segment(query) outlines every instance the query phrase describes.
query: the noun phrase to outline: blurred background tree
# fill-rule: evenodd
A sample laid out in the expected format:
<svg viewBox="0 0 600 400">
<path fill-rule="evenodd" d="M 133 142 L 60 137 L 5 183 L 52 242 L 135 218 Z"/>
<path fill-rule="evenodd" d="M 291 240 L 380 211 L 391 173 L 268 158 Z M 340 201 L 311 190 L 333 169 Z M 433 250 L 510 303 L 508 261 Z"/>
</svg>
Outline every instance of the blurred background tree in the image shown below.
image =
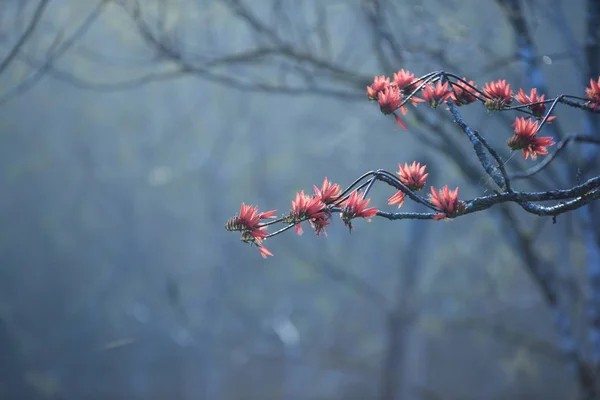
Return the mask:
<svg viewBox="0 0 600 400">
<path fill-rule="evenodd" d="M 285 211 L 295 192 L 329 178 L 344 185 L 369 168 L 395 169 L 398 162 L 427 162 L 433 185 L 461 186 L 461 197 L 473 197 L 491 189 L 485 174 L 445 113 L 422 107 L 410 110 L 407 132 L 399 131 L 366 99 L 365 88 L 375 75 L 390 75 L 402 67 L 419 74 L 443 69 L 482 83 L 502 78 L 527 91 L 531 86 L 551 96 L 561 93 L 581 95 L 590 78 L 599 76 L 598 4 L 594 0 L 562 1 L 422 1 L 163 0 L 82 2 L 66 0 L 3 6 L 10 39 L 0 43 L 6 66 L 0 69 L 2 176 L 3 239 L 0 243 L 0 317 L 11 354 L 3 363 L 0 393 L 9 397 L 25 389 L 41 398 L 140 399 L 415 399 L 598 398 L 599 302 L 598 219 L 593 209 L 551 220 L 531 217 L 510 206 L 443 224 L 424 221 L 360 224 L 351 236 L 339 224 L 330 228 L 327 240 L 285 234 L 268 245 L 277 256 L 265 262 L 221 228 L 243 201 Z M 536 190 L 569 186 L 597 172 L 596 152 L 574 145 L 550 169 L 519 185 Z M 559 119 L 546 129 L 557 139 L 572 133 L 598 134 L 598 120 L 576 110 L 558 109 Z M 503 144 L 511 117 L 467 109 L 464 116 L 494 144 Z M 513 157 L 507 167 L 519 172 L 531 165 Z M 374 190 L 375 205 L 382 207 L 390 192 Z M 34 18 L 37 27 L 18 45 Z"/>
</svg>

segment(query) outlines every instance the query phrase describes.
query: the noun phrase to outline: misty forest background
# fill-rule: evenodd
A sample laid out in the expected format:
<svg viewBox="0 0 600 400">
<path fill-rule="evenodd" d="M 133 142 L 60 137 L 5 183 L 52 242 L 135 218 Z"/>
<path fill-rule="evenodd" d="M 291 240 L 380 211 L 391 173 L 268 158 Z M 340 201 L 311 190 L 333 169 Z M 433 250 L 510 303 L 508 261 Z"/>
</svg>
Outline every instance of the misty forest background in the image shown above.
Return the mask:
<svg viewBox="0 0 600 400">
<path fill-rule="evenodd" d="M 374 76 L 408 69 L 418 76 L 441 69 L 482 83 L 506 78 L 515 90 L 536 87 L 550 96 L 566 93 L 582 96 L 590 78 L 600 76 L 600 6 L 595 0 L 425 0 L 147 0 L 141 1 L 3 0 L 0 11 L 0 399 L 446 399 L 561 399 L 600 398 L 596 351 L 588 307 L 600 287 L 592 278 L 598 259 L 598 221 L 592 211 L 575 212 L 553 220 L 530 216 L 514 204 L 448 221 L 357 221 L 352 235 L 336 217 L 326 239 L 289 232 L 265 243 L 275 256 L 266 260 L 223 227 L 226 220 L 237 212 L 242 201 L 286 213 L 296 192 L 320 184 L 325 176 L 344 186 L 369 169 L 397 170 L 397 163 L 419 161 L 428 164 L 428 185 L 458 187 L 464 200 L 489 192 L 491 186 L 474 153 L 445 109 L 410 108 L 405 132 L 366 99 L 365 89 Z M 568 187 L 599 172 L 595 150 L 574 144 L 546 171 L 517 185 L 534 190 Z M 468 122 L 496 145 L 505 158 L 513 113 L 488 114 L 481 105 L 460 109 Z M 600 116 L 559 106 L 557 121 L 545 131 L 558 139 L 570 133 L 599 134 Z M 375 186 L 371 205 L 384 209 L 393 189 Z M 513 173 L 535 164 L 518 155 L 507 163 Z M 420 210 L 408 201 L 404 209 Z"/>
</svg>

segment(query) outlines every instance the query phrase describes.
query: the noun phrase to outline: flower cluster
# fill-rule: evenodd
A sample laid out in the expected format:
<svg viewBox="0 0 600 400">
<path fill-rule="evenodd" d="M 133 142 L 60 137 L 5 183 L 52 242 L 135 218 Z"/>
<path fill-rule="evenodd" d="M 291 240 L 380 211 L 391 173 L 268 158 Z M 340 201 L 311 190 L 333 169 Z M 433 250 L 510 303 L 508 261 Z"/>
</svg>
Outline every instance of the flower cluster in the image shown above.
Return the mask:
<svg viewBox="0 0 600 400">
<path fill-rule="evenodd" d="M 225 228 L 229 231 L 238 231 L 242 232 L 241 240 L 247 243 L 252 243 L 257 245 L 263 257 L 272 256 L 272 253 L 262 245 L 262 241 L 269 236 L 268 232 L 266 230 L 266 226 L 261 223 L 261 220 L 274 218 L 275 210 L 259 213 L 258 210 L 258 206 L 247 205 L 242 203 L 239 213 L 227 221 Z"/>
<path fill-rule="evenodd" d="M 341 218 L 347 226 L 351 227 L 351 220 L 358 217 L 368 219 L 375 215 L 378 210 L 374 208 L 366 208 L 371 199 L 364 199 L 364 194 L 359 195 L 357 191 L 353 191 L 347 199 L 340 198 L 341 190 L 339 184 L 332 184 L 326 176 L 320 188 L 314 185 L 314 194 L 309 196 L 302 191 L 296 194 L 296 198 L 292 203 L 292 209 L 287 216 L 282 217 L 282 222 L 295 225 L 296 233 L 300 235 L 304 232 L 299 224 L 304 221 L 308 221 L 309 225 L 314 229 L 317 236 L 322 233 L 327 236 L 325 228 L 330 222 L 333 207 L 339 207 Z"/>
<path fill-rule="evenodd" d="M 470 104 L 477 100 L 477 95 L 472 91 L 478 88 L 472 80 L 467 82 L 465 77 L 463 78 L 464 82 L 459 81 L 453 84 L 452 100 L 459 106 Z"/>
<path fill-rule="evenodd" d="M 430 194 L 429 196 L 431 203 L 443 212 L 434 215 L 434 219 L 438 220 L 450 218 L 453 218 L 465 212 L 466 208 L 466 204 L 458 199 L 458 188 L 451 192 L 446 184 L 439 192 L 432 185 Z"/>
<path fill-rule="evenodd" d="M 367 208 L 367 207 L 371 199 L 364 199 L 364 193 L 359 194 L 355 189 L 343 204 L 341 210 L 341 217 L 347 227 L 351 230 L 353 229 L 351 222 L 352 219 L 361 217 L 370 221 L 370 218 L 376 215 L 378 211 L 375 207 Z"/>
<path fill-rule="evenodd" d="M 447 185 L 438 192 L 432 185 L 429 197 L 432 204 L 442 212 L 434 215 L 434 219 L 437 220 L 455 217 L 462 214 L 466 209 L 466 204 L 458 199 L 458 188 L 450 192 Z M 414 192 L 421 190 L 424 186 L 429 173 L 425 173 L 426 165 L 421 166 L 421 164 L 415 161 L 411 164 L 405 163 L 403 167 L 400 163 L 398 173 L 400 181 L 410 190 Z M 401 190 L 388 199 L 388 204 L 391 205 L 397 204 L 399 208 L 403 205 L 405 198 L 405 193 Z"/>
<path fill-rule="evenodd" d="M 314 195 L 309 196 L 302 191 L 296 194 L 296 198 L 292 203 L 292 209 L 288 215 L 282 218 L 283 222 L 295 225 L 296 233 L 302 235 L 303 231 L 300 224 L 304 221 L 308 221 L 309 225 L 314 229 L 317 236 L 322 233 L 327 236 L 325 228 L 330 222 L 331 212 L 329 206 L 333 204 L 339 197 L 341 190 L 339 184 L 332 184 L 326 176 L 320 189 L 314 184 Z"/>
<path fill-rule="evenodd" d="M 426 165 L 421 166 L 421 164 L 415 161 L 410 165 L 406 162 L 403 167 L 400 163 L 398 173 L 401 182 L 409 189 L 414 192 L 422 189 L 429 174 L 425 173 Z M 401 190 L 388 199 L 388 204 L 391 205 L 398 204 L 398 208 L 403 205 L 405 196 L 404 192 Z"/>
<path fill-rule="evenodd" d="M 289 213 L 277 219 L 275 215 L 276 210 L 265 212 L 259 212 L 257 206 L 253 206 L 242 203 L 239 213 L 227 221 L 225 227 L 229 231 L 241 231 L 241 241 L 258 246 L 261 256 L 265 257 L 274 255 L 262 245 L 265 239 L 291 227 L 295 227 L 296 233 L 300 235 L 303 233 L 301 223 L 306 221 L 315 232 L 317 236 L 323 235 L 327 237 L 326 226 L 330 224 L 331 216 L 334 211 L 339 213 L 346 226 L 352 229 L 352 220 L 356 218 L 363 218 L 368 220 L 377 214 L 378 210 L 374 208 L 367 208 L 370 199 L 364 199 L 364 193 L 359 194 L 356 189 L 348 196 L 343 197 L 339 184 L 332 184 L 326 176 L 320 188 L 314 185 L 314 194 L 309 195 L 302 191 L 298 192 L 292 202 L 292 207 Z M 281 231 L 271 234 L 267 233 L 267 227 L 278 222 L 284 222 L 288 226 Z M 267 223 L 262 220 L 275 219 Z"/>
<path fill-rule="evenodd" d="M 434 211 L 429 214 L 421 214 L 417 217 L 438 220 L 451 219 L 467 213 L 472 202 L 467 203 L 458 199 L 458 187 L 451 191 L 447 184 L 438 190 L 431 185 L 427 200 L 416 193 L 424 188 L 429 175 L 426 165 L 414 161 L 410 163 L 398 164 L 397 178 L 390 171 L 378 170 L 365 174 L 344 191 L 326 177 L 320 187 L 313 185 L 314 193 L 297 192 L 289 212 L 278 219 L 275 215 L 276 211 L 259 212 L 258 207 L 242 203 L 239 213 L 227 221 L 225 228 L 229 231 L 239 231 L 244 242 L 256 245 L 264 258 L 274 255 L 263 246 L 264 240 L 294 227 L 298 235 L 303 234 L 302 223 L 307 222 L 317 236 L 327 236 L 326 226 L 330 225 L 333 213 L 338 213 L 346 226 L 353 231 L 352 221 L 357 218 L 369 220 L 377 215 L 392 219 L 409 216 L 398 214 L 393 215 L 369 206 L 371 199 L 365 197 L 376 180 L 383 181 L 398 189 L 387 201 L 387 205 L 395 205 L 399 208 L 403 205 L 407 196 Z M 512 125 L 513 135 L 506 141 L 510 150 L 521 150 L 525 159 L 536 159 L 538 155 L 548 155 L 547 148 L 555 144 L 552 137 L 539 135 L 542 125 L 557 118 L 547 111 L 547 103 L 556 103 L 560 98 L 548 100 L 533 87 L 527 94 L 523 89 L 519 89 L 516 96 L 505 79 L 486 83 L 480 90 L 474 82 L 446 73 L 432 73 L 417 79 L 411 72 L 401 69 L 391 78 L 377 75 L 367 89 L 368 100 L 376 101 L 383 115 L 392 115 L 401 127 L 408 129 L 397 113 L 406 115 L 408 102 L 415 106 L 419 103 L 427 103 L 434 109 L 447 102 L 462 106 L 477 102 L 482 102 L 488 111 L 501 111 L 516 109 L 529 116 L 516 118 Z M 585 88 L 587 98 L 568 96 L 580 100 L 579 108 L 589 107 L 595 112 L 600 106 L 600 76 L 597 81 L 590 80 L 590 87 Z M 285 227 L 271 234 L 266 231 L 269 226 L 277 222 L 285 223 Z M 514 100 L 520 104 L 511 107 Z"/>
<path fill-rule="evenodd" d="M 483 88 L 483 92 L 487 95 L 488 99 L 485 101 L 485 105 L 488 110 L 501 110 L 511 104 L 513 99 L 513 92 L 510 88 L 510 84 L 507 84 L 506 80 L 499 80 L 495 82 L 486 83 Z"/>
<path fill-rule="evenodd" d="M 425 102 L 429 103 L 431 108 L 433 109 L 437 108 L 438 105 L 443 103 L 449 98 L 453 95 L 452 90 L 448 88 L 448 82 L 446 82 L 442 85 L 440 81 L 438 81 L 435 86 L 428 84 L 423 88 L 421 93 Z"/>
<path fill-rule="evenodd" d="M 450 80 L 447 77 L 442 85 L 442 77 L 423 79 L 415 79 L 414 75 L 404 70 L 400 70 L 392 80 L 383 76 L 375 77 L 374 81 L 367 89 L 367 96 L 372 100 L 378 100 L 381 111 L 385 114 L 394 114 L 401 126 L 406 127 L 395 114 L 396 110 L 401 109 L 402 115 L 406 113 L 404 102 L 409 91 L 413 105 L 420 102 L 427 102 L 431 108 L 436 108 L 450 99 L 458 106 L 463 106 L 479 101 L 483 102 L 488 111 L 498 111 L 507 109 L 515 100 L 522 105 L 512 108 L 526 109 L 532 117 L 545 123 L 551 123 L 557 117 L 552 115 L 546 115 L 546 103 L 553 100 L 545 100 L 545 94 L 538 94 L 537 88 L 532 88 L 528 95 L 523 89 L 519 89 L 516 96 L 506 80 L 499 80 L 485 83 L 481 91 L 477 87 L 475 83 L 465 78 Z M 522 150 L 525 159 L 547 154 L 547 148 L 555 143 L 551 137 L 537 137 L 540 127 L 530 119 L 527 123 L 518 120 L 512 126 L 515 130 L 513 135 L 508 141 L 509 148 L 513 150 Z M 586 88 L 586 93 L 589 99 L 586 104 L 594 109 L 600 106 L 600 77 L 597 82 L 590 80 L 590 88 Z M 389 200 L 390 204 L 402 205 L 405 196 L 402 192 L 398 192 Z M 419 92 L 422 98 L 415 96 Z"/>
<path fill-rule="evenodd" d="M 467 81 L 467 78 L 457 79 L 453 81 L 447 80 L 443 83 L 441 77 L 424 79 L 415 79 L 414 74 L 402 69 L 393 75 L 393 79 L 383 76 L 376 76 L 372 84 L 367 87 L 367 97 L 371 100 L 377 100 L 381 112 L 386 115 L 394 115 L 397 123 L 407 129 L 396 113 L 399 109 L 401 114 L 405 115 L 407 111 L 405 105 L 409 97 L 413 105 L 423 102 L 428 103 L 432 108 L 436 108 L 451 98 L 457 106 L 467 105 L 481 99 L 488 111 L 503 110 L 510 106 L 514 100 L 526 107 L 535 118 L 541 119 L 546 115 L 545 94 L 538 95 L 536 88 L 531 89 L 528 95 L 520 88 L 516 96 L 506 80 L 499 80 L 485 83 L 481 91 L 473 81 Z M 591 81 L 591 87 L 585 89 L 589 99 L 588 105 L 595 107 L 600 106 L 600 77 L 598 82 Z M 545 122 L 551 122 L 557 116 L 548 116 Z M 417 94 L 423 96 L 418 98 Z"/>
<path fill-rule="evenodd" d="M 303 233 L 300 223 L 303 221 L 307 220 L 311 223 L 316 223 L 313 221 L 322 221 L 318 225 L 322 231 L 328 223 L 327 218 L 326 208 L 324 204 L 318 197 L 305 195 L 304 191 L 297 193 L 294 201 L 292 201 L 292 210 L 287 219 L 290 223 L 295 223 L 296 233 L 300 235 Z"/>
<path fill-rule="evenodd" d="M 351 232 L 354 228 L 352 221 L 357 218 L 362 218 L 368 221 L 380 212 L 376 207 L 369 207 L 371 199 L 366 197 L 365 192 L 360 190 L 365 184 L 356 189 L 349 188 L 343 192 L 338 184 L 333 184 L 326 177 L 320 187 L 314 185 L 314 194 L 306 194 L 304 190 L 296 193 L 290 212 L 277 219 L 275 210 L 260 213 L 257 206 L 249 206 L 242 202 L 240 212 L 226 222 L 226 231 L 240 231 L 242 241 L 256 245 L 264 258 L 274 255 L 262 245 L 264 240 L 288 229 L 294 227 L 298 235 L 304 233 L 301 224 L 306 221 L 315 232 L 316 236 L 327 235 L 326 228 L 331 222 L 332 213 L 338 213 L 345 225 Z M 398 164 L 397 181 L 402 189 L 388 199 L 388 204 L 401 207 L 405 200 L 405 190 L 416 192 L 422 190 L 430 173 L 426 173 L 427 166 L 415 161 L 411 163 Z M 458 188 L 451 193 L 446 186 L 439 193 L 432 187 L 430 197 L 430 208 L 437 212 L 431 216 L 436 220 L 456 217 L 464 212 L 466 208 L 465 203 L 458 200 Z M 278 221 L 288 225 L 284 228 L 271 234 L 267 233 L 267 227 Z M 263 221 L 267 219 L 276 219 L 268 222 Z M 386 172 L 387 176 L 392 176 L 391 173 Z M 428 204 L 422 199 L 422 204 Z"/>
<path fill-rule="evenodd" d="M 528 119 L 517 117 L 512 126 L 514 129 L 514 135 L 507 141 L 507 145 L 513 150 L 522 150 L 524 158 L 536 159 L 538 155 L 544 155 L 548 153 L 546 148 L 555 144 L 551 137 L 537 137 L 538 127 L 538 122 L 530 118 Z"/>
<path fill-rule="evenodd" d="M 371 100 L 377 100 L 381 112 L 386 115 L 392 114 L 394 116 L 396 123 L 406 130 L 407 128 L 396 112 L 399 109 L 402 115 L 406 115 L 407 109 L 402 103 L 411 96 L 411 92 L 416 83 L 414 74 L 402 69 L 393 74 L 393 80 L 384 76 L 376 76 L 372 84 L 367 87 L 367 97 Z M 423 102 L 423 100 L 414 96 L 410 98 L 413 105 L 419 102 Z"/>
<path fill-rule="evenodd" d="M 515 98 L 519 103 L 528 105 L 528 107 L 534 116 L 538 119 L 542 119 L 546 112 L 546 106 L 544 102 L 545 95 L 543 93 L 538 97 L 536 88 L 532 88 L 529 95 L 526 95 L 523 89 L 520 89 Z M 556 116 L 549 116 L 546 121 L 550 122 L 556 118 Z"/>
</svg>

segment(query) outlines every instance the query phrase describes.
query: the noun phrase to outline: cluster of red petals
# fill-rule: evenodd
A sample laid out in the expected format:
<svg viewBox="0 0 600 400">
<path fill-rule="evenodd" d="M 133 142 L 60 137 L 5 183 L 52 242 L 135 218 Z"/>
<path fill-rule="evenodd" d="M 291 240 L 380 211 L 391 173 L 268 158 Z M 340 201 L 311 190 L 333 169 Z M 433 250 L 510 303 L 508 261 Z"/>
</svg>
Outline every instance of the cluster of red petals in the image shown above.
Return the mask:
<svg viewBox="0 0 600 400">
<path fill-rule="evenodd" d="M 447 99 L 451 97 L 453 93 L 449 86 L 448 81 L 442 85 L 440 81 L 438 81 L 435 86 L 428 84 L 422 89 L 421 93 L 425 102 L 429 103 L 431 107 L 435 109 L 440 104 L 444 103 Z"/>
<path fill-rule="evenodd" d="M 434 217 L 435 220 L 439 220 L 447 218 L 451 218 L 461 214 L 465 209 L 465 205 L 463 201 L 458 200 L 458 188 L 451 192 L 446 184 L 439 192 L 432 186 L 430 195 L 429 196 L 431 203 L 436 207 L 442 211 L 442 213 L 436 214 Z"/>
<path fill-rule="evenodd" d="M 459 106 L 466 105 L 474 102 L 478 99 L 473 93 L 473 89 L 470 87 L 478 88 L 472 80 L 468 81 L 468 85 L 463 82 L 459 81 L 453 84 L 453 92 L 451 97 L 455 104 Z M 463 80 L 467 80 L 463 76 Z"/>
<path fill-rule="evenodd" d="M 400 163 L 398 174 L 402 183 L 407 186 L 410 190 L 415 191 L 422 189 L 429 174 L 425 173 L 426 165 L 421 166 L 421 164 L 415 161 L 411 164 L 405 163 L 403 167 Z M 398 204 L 398 208 L 403 205 L 405 196 L 403 191 L 401 190 L 388 199 L 388 204 L 391 205 Z"/>
<path fill-rule="evenodd" d="M 519 89 L 519 90 L 515 98 L 519 103 L 524 104 L 534 103 L 528 107 L 536 118 L 540 119 L 544 117 L 546 110 L 546 106 L 543 102 L 545 98 L 545 94 L 542 94 L 538 97 L 536 88 L 532 88 L 529 95 L 526 95 L 523 89 Z M 550 122 L 556 118 L 556 116 L 549 116 L 545 122 Z"/>
<path fill-rule="evenodd" d="M 403 91 L 403 94 L 408 94 L 406 93 L 410 88 L 412 83 L 415 79 L 414 74 L 401 68 L 397 73 L 393 73 L 393 84 L 400 88 L 401 91 Z"/>
<path fill-rule="evenodd" d="M 326 205 L 334 203 L 338 198 L 341 192 L 340 184 L 331 184 L 326 176 L 320 189 L 315 185 L 313 185 L 315 196 L 322 202 Z"/>
<path fill-rule="evenodd" d="M 296 194 L 296 198 L 292 202 L 292 209 L 289 216 L 285 217 L 284 222 L 295 224 L 296 234 L 302 234 L 303 232 L 300 223 L 307 220 L 309 224 L 314 230 L 318 237 L 322 232 L 327 237 L 325 227 L 330 224 L 331 210 L 327 207 L 333 204 L 338 200 L 342 190 L 338 184 L 332 184 L 326 176 L 320 188 L 313 184 L 314 192 L 312 196 L 307 195 L 302 191 Z"/>
<path fill-rule="evenodd" d="M 597 82 L 590 78 L 590 88 L 586 87 L 585 89 L 587 97 L 590 99 L 586 104 L 591 107 L 592 107 L 595 112 L 600 106 L 600 78 L 599 76 Z"/>
<path fill-rule="evenodd" d="M 547 147 L 551 146 L 555 144 L 551 137 L 537 137 L 538 122 L 530 118 L 528 119 L 517 117 L 512 126 L 514 129 L 514 135 L 507 141 L 507 145 L 513 150 L 522 150 L 525 160 L 529 157 L 536 159 L 538 154 L 543 155 L 547 154 Z"/>
<path fill-rule="evenodd" d="M 405 163 L 404 166 L 399 164 L 399 169 L 398 173 L 400 177 L 400 181 L 412 190 L 415 191 L 422 189 L 424 185 L 429 174 L 425 173 L 426 165 L 420 166 L 422 165 L 414 160 L 412 164 Z"/>
<path fill-rule="evenodd" d="M 242 203 L 239 213 L 227 221 L 226 226 L 226 230 L 233 231 L 238 231 L 242 232 L 242 240 L 245 242 L 250 242 L 255 243 L 258 247 L 262 256 L 264 257 L 273 255 L 262 245 L 262 240 L 269 236 L 265 226 L 261 226 L 261 220 L 266 219 L 275 218 L 276 210 L 258 213 L 258 206 L 247 205 Z"/>
<path fill-rule="evenodd" d="M 401 68 L 397 73 L 394 73 L 392 83 L 398 87 L 402 96 L 406 96 L 410 94 L 415 88 L 413 84 L 415 80 L 415 75 L 412 73 Z M 417 103 L 423 102 L 423 100 L 415 96 L 411 97 L 411 102 L 415 107 Z M 406 110 L 405 106 L 402 106 L 401 109 L 402 114 L 405 115 L 406 114 Z"/>
<path fill-rule="evenodd" d="M 309 196 L 304 193 L 304 190 L 296 194 L 296 198 L 292 202 L 292 209 L 289 220 L 296 223 L 296 233 L 300 235 L 303 233 L 300 223 L 304 220 L 314 221 L 320 220 L 325 223 L 318 226 L 322 225 L 321 230 L 328 224 L 328 215 L 325 204 L 316 196 Z"/>
<path fill-rule="evenodd" d="M 390 85 L 378 93 L 378 102 L 380 109 L 382 113 L 388 115 L 392 113 L 399 108 L 402 101 L 400 91 L 398 87 L 394 85 Z"/>
<path fill-rule="evenodd" d="M 373 84 L 367 87 L 367 95 L 370 100 L 377 100 L 379 93 L 385 89 L 390 85 L 390 81 L 388 77 L 383 76 L 375 76 Z"/>
<path fill-rule="evenodd" d="M 367 207 L 371 199 L 364 199 L 364 193 L 359 194 L 355 189 L 350 195 L 348 199 L 344 203 L 341 208 L 341 217 L 345 225 L 349 227 L 352 231 L 352 227 L 351 220 L 360 217 L 370 220 L 370 218 L 376 215 L 378 211 L 376 208 L 367 208 Z"/>
<path fill-rule="evenodd" d="M 486 102 L 485 105 L 488 110 L 500 110 L 512 103 L 513 96 L 513 92 L 510 88 L 510 84 L 507 84 L 506 80 L 498 80 L 498 81 L 484 84 L 483 91 L 489 98 Z"/>
<path fill-rule="evenodd" d="M 393 79 L 390 83 L 390 79 L 384 76 L 376 76 L 372 84 L 367 87 L 367 95 L 370 100 L 377 100 L 382 113 L 386 115 L 392 114 L 396 122 L 404 129 L 408 129 L 395 111 L 399 109 L 403 116 L 407 111 L 405 106 L 401 105 L 405 96 L 408 95 L 414 79 L 414 74 L 402 69 L 393 74 Z M 412 96 L 411 101 L 413 105 L 423 100 Z"/>
<path fill-rule="evenodd" d="M 393 114 L 395 120 L 402 128 L 406 130 L 407 128 L 405 124 L 395 112 L 399 107 L 402 114 L 406 114 L 406 109 L 404 106 L 400 107 L 402 100 L 400 90 L 397 86 L 391 85 L 378 94 L 378 102 L 381 112 L 386 115 Z"/>
</svg>

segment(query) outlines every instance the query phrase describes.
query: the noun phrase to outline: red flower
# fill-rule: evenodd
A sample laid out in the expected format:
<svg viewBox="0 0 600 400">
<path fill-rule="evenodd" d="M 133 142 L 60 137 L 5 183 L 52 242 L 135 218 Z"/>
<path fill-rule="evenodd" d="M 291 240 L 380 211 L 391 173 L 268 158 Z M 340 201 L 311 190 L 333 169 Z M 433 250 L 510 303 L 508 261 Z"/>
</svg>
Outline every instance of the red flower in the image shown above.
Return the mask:
<svg viewBox="0 0 600 400">
<path fill-rule="evenodd" d="M 458 199 L 458 188 L 451 192 L 449 190 L 448 186 L 446 185 L 438 192 L 433 186 L 431 187 L 430 200 L 433 205 L 443 212 L 434 216 L 435 221 L 447 218 L 452 218 L 463 213 L 466 207 L 465 203 L 459 200 Z"/>
<path fill-rule="evenodd" d="M 410 165 L 405 162 L 404 167 L 400 164 L 398 174 L 400 177 L 400 181 L 407 186 L 410 190 L 415 191 L 422 189 L 429 174 L 425 173 L 426 165 L 421 166 L 420 164 L 415 161 Z M 402 206 L 404 201 L 404 193 L 400 190 L 388 200 L 388 205 L 398 204 L 398 208 Z"/>
<path fill-rule="evenodd" d="M 246 205 L 242 203 L 239 213 L 226 222 L 226 229 L 230 231 L 241 231 L 246 233 L 251 237 L 258 242 L 269 235 L 262 226 L 259 225 L 261 219 L 275 218 L 274 215 L 277 210 L 273 210 L 266 212 L 258 213 L 258 206 Z"/>
<path fill-rule="evenodd" d="M 429 174 L 425 173 L 426 165 L 421 166 L 421 164 L 414 161 L 410 166 L 405 162 L 404 167 L 399 164 L 399 169 L 398 173 L 400 177 L 401 182 L 408 186 L 411 190 L 416 191 L 422 189 Z"/>
<path fill-rule="evenodd" d="M 504 108 L 512 103 L 513 96 L 513 92 L 510 88 L 510 85 L 506 83 L 506 80 L 498 80 L 498 81 L 484 84 L 483 90 L 486 95 L 490 97 L 485 103 L 487 110 L 499 110 Z"/>
<path fill-rule="evenodd" d="M 546 106 L 543 102 L 545 98 L 545 94 L 542 94 L 538 97 L 536 88 L 532 88 L 529 95 L 526 95 L 523 89 L 519 89 L 519 90 L 515 98 L 519 103 L 523 104 L 536 103 L 540 104 L 531 104 L 528 108 L 532 111 L 533 115 L 539 119 L 543 118 L 546 112 Z M 556 116 L 549 116 L 546 121 L 550 122 L 556 118 Z"/>
<path fill-rule="evenodd" d="M 370 220 L 370 218 L 376 215 L 378 211 L 376 208 L 366 208 L 370 201 L 370 199 L 364 199 L 364 193 L 359 194 L 356 190 L 351 193 L 349 197 L 344 203 L 341 209 L 341 217 L 347 227 L 348 226 L 352 231 L 351 220 L 355 218 L 361 217 Z"/>
<path fill-rule="evenodd" d="M 435 87 L 431 84 L 427 84 L 421 91 L 423 97 L 425 101 L 429 103 L 431 107 L 435 109 L 440 103 L 444 103 L 446 100 L 452 96 L 452 91 L 448 87 L 448 81 L 442 85 L 440 81 L 438 81 Z"/>
<path fill-rule="evenodd" d="M 262 256 L 272 255 L 268 250 L 261 245 L 263 239 L 269 236 L 265 226 L 260 225 L 260 221 L 264 219 L 275 218 L 276 210 L 259 213 L 257 206 L 248 205 L 242 204 L 239 213 L 227 221 L 225 228 L 229 231 L 242 231 L 242 241 L 249 243 L 254 243 L 258 246 Z"/>
<path fill-rule="evenodd" d="M 453 89 L 452 98 L 457 106 L 461 106 L 475 102 L 477 98 L 473 93 L 473 89 L 463 82 L 459 81 L 453 84 Z M 477 87 L 472 80 L 467 83 L 475 88 Z M 466 81 L 466 77 L 462 79 Z"/>
<path fill-rule="evenodd" d="M 397 73 L 394 73 L 393 77 L 392 84 L 397 86 L 400 90 L 401 97 L 407 96 L 415 89 L 415 85 L 411 85 L 415 80 L 414 74 L 401 68 Z M 411 103 L 416 106 L 417 103 L 423 102 L 423 100 L 415 96 L 411 97 Z M 406 114 L 406 110 L 405 106 L 402 106 L 401 109 L 402 114 L 405 115 Z"/>
<path fill-rule="evenodd" d="M 367 93 L 369 100 L 373 100 L 377 99 L 379 93 L 384 89 L 390 85 L 390 81 L 388 77 L 383 76 L 376 76 L 373 83 L 369 86 L 367 86 Z"/>
<path fill-rule="evenodd" d="M 399 87 L 391 85 L 393 86 L 388 86 L 379 93 L 378 98 L 378 102 L 380 109 L 382 113 L 388 115 L 392 113 L 400 107 L 401 101 L 401 97 Z"/>
<path fill-rule="evenodd" d="M 415 79 L 414 74 L 410 72 L 403 69 L 401 69 L 396 73 L 394 73 L 392 83 L 398 87 L 402 91 L 406 91 L 410 90 L 410 85 Z"/>
<path fill-rule="evenodd" d="M 600 106 L 600 78 L 599 76 L 597 82 L 590 78 L 590 87 L 585 89 L 587 96 L 590 100 L 585 104 L 591 107 L 595 112 Z"/>
<path fill-rule="evenodd" d="M 396 110 L 400 109 L 401 114 L 405 115 L 407 111 L 405 106 L 401 104 L 404 98 L 409 94 L 415 75 L 402 69 L 394 74 L 394 78 L 391 83 L 388 78 L 381 76 L 376 76 L 373 83 L 367 87 L 367 94 L 369 99 L 373 100 L 377 99 L 381 112 L 386 115 L 393 114 L 396 123 L 406 130 L 408 128 L 396 113 Z M 415 96 L 410 98 L 413 105 L 419 102 L 423 102 L 423 100 Z"/>
<path fill-rule="evenodd" d="M 304 191 L 296 194 L 296 198 L 292 203 L 292 210 L 288 219 L 292 223 L 296 223 L 296 233 L 300 235 L 303 233 L 300 223 L 304 220 L 311 220 L 322 219 L 326 220 L 328 217 L 325 211 L 326 205 L 317 197 L 312 197 L 305 195 Z"/>
<path fill-rule="evenodd" d="M 547 154 L 547 147 L 555 144 L 551 137 L 537 137 L 538 122 L 530 118 L 528 119 L 517 117 L 515 123 L 511 125 L 514 129 L 514 135 L 507 141 L 507 145 L 513 150 L 517 150 L 522 149 L 525 160 L 529 157 L 536 159 L 538 154 L 543 155 Z"/>
<path fill-rule="evenodd" d="M 379 93 L 378 98 L 378 102 L 381 112 L 386 115 L 393 114 L 396 121 L 403 129 L 407 129 L 406 125 L 404 124 L 394 111 L 398 109 L 402 101 L 400 91 L 398 87 L 393 85 L 392 84 Z M 406 114 L 406 109 L 402 106 L 402 114 Z"/>
<path fill-rule="evenodd" d="M 337 184 L 331 184 L 328 180 L 326 176 L 320 189 L 315 185 L 313 185 L 316 199 L 317 198 L 327 205 L 333 203 L 339 196 L 341 192 L 340 186 Z"/>
</svg>

